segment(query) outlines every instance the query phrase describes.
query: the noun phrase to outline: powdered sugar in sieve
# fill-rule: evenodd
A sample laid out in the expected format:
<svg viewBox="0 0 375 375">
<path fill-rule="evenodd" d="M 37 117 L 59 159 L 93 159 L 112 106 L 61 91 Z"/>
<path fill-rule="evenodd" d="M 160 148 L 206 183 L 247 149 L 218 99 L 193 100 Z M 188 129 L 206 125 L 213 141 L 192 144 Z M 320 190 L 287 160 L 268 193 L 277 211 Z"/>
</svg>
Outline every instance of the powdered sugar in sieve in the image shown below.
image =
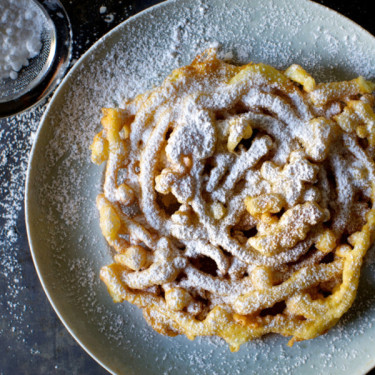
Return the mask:
<svg viewBox="0 0 375 375">
<path fill-rule="evenodd" d="M 68 18 L 61 4 L 56 0 L 0 0 L 0 117 L 12 115 L 28 108 L 39 101 L 52 91 L 63 75 L 69 62 L 71 51 L 71 30 Z"/>
</svg>

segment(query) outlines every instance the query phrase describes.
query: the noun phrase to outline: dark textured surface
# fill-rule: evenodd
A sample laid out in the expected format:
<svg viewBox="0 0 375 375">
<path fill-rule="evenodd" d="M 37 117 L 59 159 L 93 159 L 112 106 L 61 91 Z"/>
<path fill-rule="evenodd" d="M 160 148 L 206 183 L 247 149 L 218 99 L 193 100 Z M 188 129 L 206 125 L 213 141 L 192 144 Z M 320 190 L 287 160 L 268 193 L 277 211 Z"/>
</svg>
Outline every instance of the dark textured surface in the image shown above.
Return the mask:
<svg viewBox="0 0 375 375">
<path fill-rule="evenodd" d="M 76 344 L 74 340 L 60 322 L 44 294 L 34 269 L 27 242 L 24 220 L 23 199 L 23 186 L 27 163 L 27 153 L 31 146 L 30 131 L 34 131 L 46 105 L 41 104 L 37 110 L 27 112 L 19 116 L 0 120 L 0 286 L 0 375 L 37 374 L 89 374 L 98 375 L 107 373 Z M 101 36 L 128 17 L 161 1 L 151 0 L 67 0 L 63 1 L 72 23 L 74 39 L 73 59 L 77 59 L 86 50 Z M 370 2 L 362 1 L 322 0 L 318 2 L 332 8 L 358 23 L 375 35 L 375 25 L 370 10 Z M 106 6 L 106 13 L 100 14 L 100 6 Z M 109 17 L 113 13 L 113 21 Z M 26 125 L 30 124 L 29 132 Z M 375 371 L 370 372 L 375 375 Z"/>
</svg>

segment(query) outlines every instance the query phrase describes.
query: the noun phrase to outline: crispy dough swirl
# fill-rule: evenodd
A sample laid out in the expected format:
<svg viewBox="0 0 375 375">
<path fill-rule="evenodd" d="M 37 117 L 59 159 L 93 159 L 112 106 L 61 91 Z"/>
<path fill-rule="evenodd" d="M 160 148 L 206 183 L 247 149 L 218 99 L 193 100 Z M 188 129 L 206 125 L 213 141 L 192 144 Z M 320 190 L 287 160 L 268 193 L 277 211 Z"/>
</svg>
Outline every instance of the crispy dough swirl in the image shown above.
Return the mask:
<svg viewBox="0 0 375 375">
<path fill-rule="evenodd" d="M 91 147 L 93 161 L 98 164 L 107 161 L 104 187 L 97 199 L 102 233 L 115 250 L 114 263 L 102 268 L 101 276 L 115 302 L 128 301 L 142 308 L 147 321 L 156 331 L 168 335 L 184 334 L 191 339 L 199 335 L 217 335 L 225 339 L 233 350 L 238 350 L 242 343 L 270 332 L 294 337 L 289 342 L 313 338 L 327 331 L 350 307 L 355 297 L 363 258 L 374 238 L 375 116 L 373 110 L 373 84 L 360 77 L 351 81 L 316 84 L 314 79 L 298 65 L 292 65 L 284 73 L 264 64 L 232 65 L 219 61 L 214 50 L 207 50 L 188 66 L 175 70 L 160 86 L 125 103 L 124 109 L 103 109 L 103 130 L 97 134 Z"/>
</svg>

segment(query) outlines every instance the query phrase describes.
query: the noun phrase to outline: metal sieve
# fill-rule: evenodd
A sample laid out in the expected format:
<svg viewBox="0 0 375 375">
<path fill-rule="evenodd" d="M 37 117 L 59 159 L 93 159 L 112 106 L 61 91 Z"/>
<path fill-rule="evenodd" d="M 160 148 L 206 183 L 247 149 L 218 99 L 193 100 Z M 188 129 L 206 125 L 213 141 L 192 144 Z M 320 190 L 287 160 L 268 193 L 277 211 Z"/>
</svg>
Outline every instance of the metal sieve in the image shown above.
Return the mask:
<svg viewBox="0 0 375 375">
<path fill-rule="evenodd" d="M 58 0 L 29 0 L 34 3 L 38 10 L 38 15 L 42 22 L 42 31 L 41 38 L 42 46 L 41 50 L 37 56 L 29 60 L 29 65 L 21 69 L 18 73 L 18 77 L 14 80 L 10 78 L 0 79 L 0 117 L 6 117 L 24 111 L 37 103 L 45 97 L 57 86 L 64 74 L 70 61 L 72 45 L 72 35 L 70 22 L 65 10 L 62 5 Z"/>
</svg>

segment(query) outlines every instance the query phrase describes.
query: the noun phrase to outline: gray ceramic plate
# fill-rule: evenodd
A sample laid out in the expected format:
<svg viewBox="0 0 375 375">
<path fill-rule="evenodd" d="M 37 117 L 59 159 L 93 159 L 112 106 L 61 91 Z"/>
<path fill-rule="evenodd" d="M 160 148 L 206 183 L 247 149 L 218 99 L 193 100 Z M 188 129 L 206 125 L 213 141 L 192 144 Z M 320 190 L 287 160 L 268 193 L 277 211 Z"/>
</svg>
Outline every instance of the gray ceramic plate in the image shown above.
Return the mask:
<svg viewBox="0 0 375 375">
<path fill-rule="evenodd" d="M 262 61 L 282 68 L 294 62 L 301 64 L 320 80 L 350 78 L 361 74 L 375 79 L 375 39 L 360 27 L 338 14 L 312 2 L 301 0 L 209 0 L 176 0 L 156 6 L 130 19 L 117 27 L 91 48 L 69 73 L 52 99 L 38 132 L 32 152 L 28 174 L 26 194 L 26 215 L 30 245 L 36 268 L 48 298 L 66 327 L 87 352 L 111 372 L 121 374 L 315 374 L 363 374 L 375 364 L 375 278 L 373 254 L 368 255 L 361 280 L 359 296 L 351 310 L 328 334 L 311 341 L 298 343 L 292 348 L 286 346 L 288 339 L 273 335 L 244 345 L 239 352 L 233 353 L 218 339 L 198 339 L 192 342 L 183 337 L 169 338 L 161 336 L 148 327 L 138 309 L 126 304 L 114 305 L 98 277 L 100 267 L 111 262 L 110 252 L 100 233 L 94 199 L 100 190 L 103 169 L 91 164 L 89 148 L 93 135 L 100 129 L 100 107 L 121 104 L 122 100 L 161 82 L 162 78 L 174 68 L 190 62 L 195 55 L 210 45 L 219 43 L 222 47 L 222 55 L 240 61 Z"/>
</svg>

